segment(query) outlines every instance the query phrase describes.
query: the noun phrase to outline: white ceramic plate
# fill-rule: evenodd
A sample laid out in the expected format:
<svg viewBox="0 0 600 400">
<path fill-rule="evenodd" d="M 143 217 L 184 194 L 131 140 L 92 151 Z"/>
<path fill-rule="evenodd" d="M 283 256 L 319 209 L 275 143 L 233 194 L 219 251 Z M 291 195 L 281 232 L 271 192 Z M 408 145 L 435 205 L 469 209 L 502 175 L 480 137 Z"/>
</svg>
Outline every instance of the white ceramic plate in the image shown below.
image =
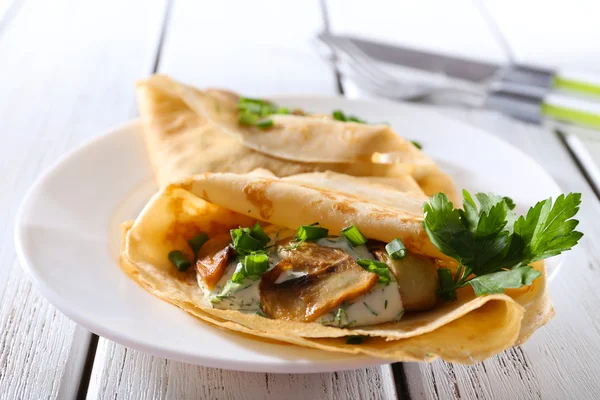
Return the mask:
<svg viewBox="0 0 600 400">
<path fill-rule="evenodd" d="M 353 369 L 387 362 L 376 358 L 322 352 L 290 345 L 266 343 L 215 328 L 154 297 L 139 287 L 122 272 L 117 263 L 120 242 L 119 223 L 129 219 L 134 219 L 151 195 L 157 190 L 146 154 L 138 121 L 133 121 L 88 143 L 64 157 L 31 188 L 21 206 L 16 225 L 16 245 L 21 264 L 42 294 L 63 313 L 92 332 L 128 346 L 163 357 L 206 366 L 249 371 L 301 373 Z M 455 178 L 458 187 L 478 191 L 491 191 L 512 197 L 521 213 L 538 200 L 559 194 L 559 188 L 547 173 L 528 156 L 510 145 L 480 130 L 445 117 L 430 109 L 397 103 L 352 101 L 333 97 L 286 97 L 274 99 L 282 105 L 326 113 L 338 108 L 371 121 L 386 121 L 404 137 L 420 141 L 425 151 Z"/>
</svg>

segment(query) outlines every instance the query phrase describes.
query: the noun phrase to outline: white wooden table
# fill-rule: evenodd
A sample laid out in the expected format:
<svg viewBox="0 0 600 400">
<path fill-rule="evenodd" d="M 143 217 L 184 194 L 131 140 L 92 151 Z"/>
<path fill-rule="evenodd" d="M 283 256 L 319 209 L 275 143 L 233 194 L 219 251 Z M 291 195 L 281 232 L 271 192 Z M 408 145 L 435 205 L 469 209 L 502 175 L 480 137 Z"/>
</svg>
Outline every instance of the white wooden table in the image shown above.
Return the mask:
<svg viewBox="0 0 600 400">
<path fill-rule="evenodd" d="M 448 109 L 447 114 L 486 129 L 526 151 L 551 173 L 564 190 L 583 192 L 581 217 L 585 238 L 550 288 L 558 316 L 525 344 L 474 366 L 452 365 L 439 361 L 429 364 L 407 363 L 329 374 L 284 375 L 234 372 L 188 365 L 148 355 L 92 335 L 63 316 L 37 294 L 21 270 L 15 254 L 12 232 L 16 210 L 27 188 L 39 174 L 65 152 L 105 130 L 137 115 L 132 82 L 158 70 L 198 86 L 222 86 L 255 96 L 284 93 L 343 94 L 354 98 L 362 95 L 349 83 L 337 80 L 333 68 L 315 53 L 313 38 L 322 28 L 324 17 L 318 0 L 282 1 L 105 0 L 101 1 L 52 0 L 0 0 L 0 399 L 85 398 L 181 399 L 185 398 L 298 399 L 344 399 L 367 398 L 454 399 L 597 398 L 600 391 L 600 247 L 600 203 L 590 184 L 600 185 L 595 159 L 600 161 L 600 144 L 562 136 L 485 111 Z M 397 2 L 333 0 L 328 2 L 331 28 L 340 32 L 349 30 L 384 40 L 395 39 L 405 44 L 499 61 L 505 57 L 472 0 L 456 0 L 450 3 L 431 0 Z M 555 32 L 545 19 L 538 31 L 543 37 L 523 36 L 523 14 L 536 13 L 535 5 L 522 7 L 521 2 L 491 1 L 484 1 L 516 44 L 515 53 L 524 59 L 554 64 L 578 62 L 600 71 L 600 61 L 594 49 L 600 36 L 593 2 L 569 1 L 569 8 L 545 0 L 550 14 L 580 18 L 573 34 L 587 35 L 589 40 L 573 42 L 551 36 Z M 569 58 L 555 48 L 549 49 L 549 40 L 570 49 Z M 517 19 L 511 19 L 511 7 L 522 10 Z"/>
</svg>

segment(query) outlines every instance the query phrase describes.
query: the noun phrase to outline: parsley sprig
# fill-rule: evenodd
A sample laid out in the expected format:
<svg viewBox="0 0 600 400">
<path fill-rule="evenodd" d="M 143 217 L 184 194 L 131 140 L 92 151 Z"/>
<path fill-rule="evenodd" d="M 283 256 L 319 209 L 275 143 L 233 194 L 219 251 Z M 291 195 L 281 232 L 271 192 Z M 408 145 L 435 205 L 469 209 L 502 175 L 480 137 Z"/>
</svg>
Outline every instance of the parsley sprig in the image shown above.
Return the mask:
<svg viewBox="0 0 600 400">
<path fill-rule="evenodd" d="M 437 270 L 440 283 L 440 296 L 447 300 L 456 300 L 456 290 L 470 283 L 477 296 L 494 293 L 501 293 L 507 288 L 517 288 L 529 284 L 541 274 L 530 266 L 530 263 L 556 255 L 573 247 L 584 234 L 574 230 L 579 222 L 573 218 L 579 209 L 582 194 L 574 193 L 559 196 L 553 204 L 551 198 L 539 202 L 523 216 L 517 217 L 513 211 L 515 203 L 509 198 L 491 194 L 477 193 L 478 207 L 470 193 L 463 189 L 463 209 L 455 209 L 453 203 L 442 193 L 434 195 L 429 202 L 424 204 L 424 217 L 423 226 L 433 244 L 443 253 L 458 261 L 458 269 L 453 277 L 450 269 L 444 268 Z"/>
</svg>

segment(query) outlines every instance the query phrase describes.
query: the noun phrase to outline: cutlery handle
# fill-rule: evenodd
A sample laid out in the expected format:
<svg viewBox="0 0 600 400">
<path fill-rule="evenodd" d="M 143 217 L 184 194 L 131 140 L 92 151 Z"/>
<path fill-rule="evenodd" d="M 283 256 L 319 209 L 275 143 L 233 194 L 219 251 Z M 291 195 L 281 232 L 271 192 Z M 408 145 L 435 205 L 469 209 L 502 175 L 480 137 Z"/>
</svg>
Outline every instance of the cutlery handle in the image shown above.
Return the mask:
<svg viewBox="0 0 600 400">
<path fill-rule="evenodd" d="M 589 98 L 578 98 L 558 92 L 554 92 L 540 96 L 539 93 L 517 93 L 513 91 L 499 91 L 489 92 L 482 106 L 486 108 L 496 110 L 517 119 L 537 124 L 547 121 L 555 121 L 590 129 L 600 130 L 600 101 L 594 101 Z"/>
<path fill-rule="evenodd" d="M 596 74 L 564 70 L 559 70 L 553 78 L 552 83 L 552 88 L 554 89 L 582 94 L 582 95 L 600 97 L 600 76 Z"/>
<path fill-rule="evenodd" d="M 541 112 L 542 118 L 546 118 L 584 127 L 600 130 L 600 102 L 586 100 L 579 98 L 570 97 L 556 93 L 551 93 L 545 97 L 541 105 Z"/>
<path fill-rule="evenodd" d="M 530 67 L 522 65 L 512 65 L 502 71 L 500 83 L 499 81 L 500 86 L 509 85 L 525 88 L 530 88 L 530 90 L 556 90 L 589 96 L 600 97 L 600 74 L 570 70 L 554 70 L 535 67 Z"/>
</svg>

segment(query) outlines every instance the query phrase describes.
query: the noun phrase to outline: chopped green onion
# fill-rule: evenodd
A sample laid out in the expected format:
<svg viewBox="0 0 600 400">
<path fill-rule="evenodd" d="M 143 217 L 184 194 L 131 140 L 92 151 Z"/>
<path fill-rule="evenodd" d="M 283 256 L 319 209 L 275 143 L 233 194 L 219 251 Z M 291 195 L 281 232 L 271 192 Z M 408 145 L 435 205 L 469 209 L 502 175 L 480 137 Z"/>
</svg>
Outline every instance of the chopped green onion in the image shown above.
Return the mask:
<svg viewBox="0 0 600 400">
<path fill-rule="evenodd" d="M 251 236 L 251 230 L 248 228 L 239 228 L 233 229 L 230 232 L 232 239 L 232 245 L 236 251 L 241 254 L 245 254 L 262 249 L 264 246 L 260 240 Z"/>
<path fill-rule="evenodd" d="M 379 283 L 390 283 L 391 279 L 389 273 L 389 268 L 385 263 L 367 259 L 360 259 L 356 261 L 361 267 L 369 272 L 377 274 L 379 277 Z"/>
<path fill-rule="evenodd" d="M 343 121 L 343 122 L 347 121 L 345 114 L 340 110 L 335 110 L 334 112 L 333 110 L 332 116 L 334 120 Z"/>
<path fill-rule="evenodd" d="M 397 238 L 385 245 L 385 248 L 388 254 L 392 259 L 399 260 L 405 257 L 406 255 L 406 249 L 402 241 L 398 238 Z"/>
<path fill-rule="evenodd" d="M 422 146 L 420 142 L 416 141 L 412 140 L 414 141 L 411 141 L 411 142 L 414 146 L 420 150 L 422 149 Z"/>
<path fill-rule="evenodd" d="M 271 127 L 273 123 L 271 119 L 263 118 L 278 112 L 278 107 L 272 103 L 261 99 L 241 98 L 238 103 L 237 109 L 238 107 L 239 113 L 238 122 L 243 125 L 254 126 L 264 129 Z"/>
<path fill-rule="evenodd" d="M 354 115 L 350 115 L 346 116 L 345 113 L 340 110 L 336 110 L 332 112 L 332 118 L 335 120 L 345 122 L 352 122 L 365 124 L 367 122 Z"/>
<path fill-rule="evenodd" d="M 251 104 L 266 105 L 270 104 L 268 101 L 260 99 L 254 98 L 245 97 L 241 97 L 239 100 L 239 103 L 242 104 Z"/>
<path fill-rule="evenodd" d="M 244 265 L 244 271 L 247 277 L 258 279 L 262 274 L 268 270 L 269 266 L 269 261 L 267 253 L 255 253 L 257 254 L 246 255 L 243 263 Z"/>
<path fill-rule="evenodd" d="M 259 112 L 260 116 L 267 116 L 273 114 L 277 112 L 277 108 L 273 105 L 271 104 L 267 104 L 262 106 Z"/>
<path fill-rule="evenodd" d="M 281 107 L 277 110 L 276 114 L 290 114 L 290 110 L 286 107 Z"/>
<path fill-rule="evenodd" d="M 201 232 L 189 240 L 188 239 L 188 243 L 193 251 L 196 258 L 200 249 L 203 245 L 205 243 L 209 240 L 209 238 L 207 234 L 203 232 Z"/>
<path fill-rule="evenodd" d="M 272 127 L 274 124 L 272 119 L 268 118 L 265 118 L 261 119 L 256 122 L 256 125 L 258 128 L 265 129 Z"/>
<path fill-rule="evenodd" d="M 255 103 L 248 102 L 242 103 L 241 101 L 238 105 L 238 110 L 241 111 L 245 111 L 254 114 L 260 114 L 263 107 L 262 105 Z"/>
<path fill-rule="evenodd" d="M 349 243 L 352 247 L 356 247 L 367 243 L 367 240 L 357 227 L 354 225 L 342 229 L 341 234 Z"/>
<path fill-rule="evenodd" d="M 336 313 L 335 317 L 334 318 L 334 325 L 335 323 L 338 327 L 342 327 L 344 325 L 344 321 L 347 321 L 347 314 L 343 308 L 339 308 Z"/>
<path fill-rule="evenodd" d="M 176 268 L 180 271 L 185 271 L 191 266 L 191 262 L 185 256 L 182 251 L 178 250 L 173 250 L 168 254 L 168 258 Z"/>
<path fill-rule="evenodd" d="M 241 112 L 238 118 L 238 122 L 243 125 L 252 126 L 256 125 L 259 119 L 260 118 L 256 115 L 248 112 Z"/>
<path fill-rule="evenodd" d="M 362 123 L 363 125 L 365 122 L 365 121 L 355 116 L 348 116 L 346 120 L 350 122 Z"/>
<path fill-rule="evenodd" d="M 239 284 L 243 283 L 244 279 L 246 278 L 246 274 L 245 274 L 243 262 L 238 262 L 236 266 L 236 268 L 230 280 L 231 282 Z"/>
<path fill-rule="evenodd" d="M 347 344 L 358 345 L 363 343 L 365 339 L 365 336 L 361 335 L 350 335 L 352 336 L 347 336 L 346 343 Z"/>
<path fill-rule="evenodd" d="M 250 236 L 251 236 L 256 239 L 264 246 L 268 243 L 269 243 L 271 239 L 270 238 L 263 230 L 260 224 L 258 222 L 251 228 L 250 232 Z"/>
<path fill-rule="evenodd" d="M 260 241 L 244 233 L 239 236 L 233 239 L 233 244 L 234 248 L 237 252 L 242 253 L 250 252 L 258 250 L 262 247 Z"/>
<path fill-rule="evenodd" d="M 221 292 L 217 295 L 213 296 L 209 301 L 213 304 L 219 303 L 222 299 L 230 296 L 235 292 L 240 289 L 242 285 L 239 283 L 235 282 L 232 280 L 228 280 L 225 285 Z"/>
<path fill-rule="evenodd" d="M 246 276 L 243 271 L 236 271 L 232 276 L 231 281 L 235 283 L 242 283 L 246 277 Z"/>
<path fill-rule="evenodd" d="M 295 238 L 301 241 L 315 241 L 322 238 L 327 237 L 329 231 L 325 228 L 319 226 L 309 225 L 302 225 L 297 230 Z"/>
</svg>

